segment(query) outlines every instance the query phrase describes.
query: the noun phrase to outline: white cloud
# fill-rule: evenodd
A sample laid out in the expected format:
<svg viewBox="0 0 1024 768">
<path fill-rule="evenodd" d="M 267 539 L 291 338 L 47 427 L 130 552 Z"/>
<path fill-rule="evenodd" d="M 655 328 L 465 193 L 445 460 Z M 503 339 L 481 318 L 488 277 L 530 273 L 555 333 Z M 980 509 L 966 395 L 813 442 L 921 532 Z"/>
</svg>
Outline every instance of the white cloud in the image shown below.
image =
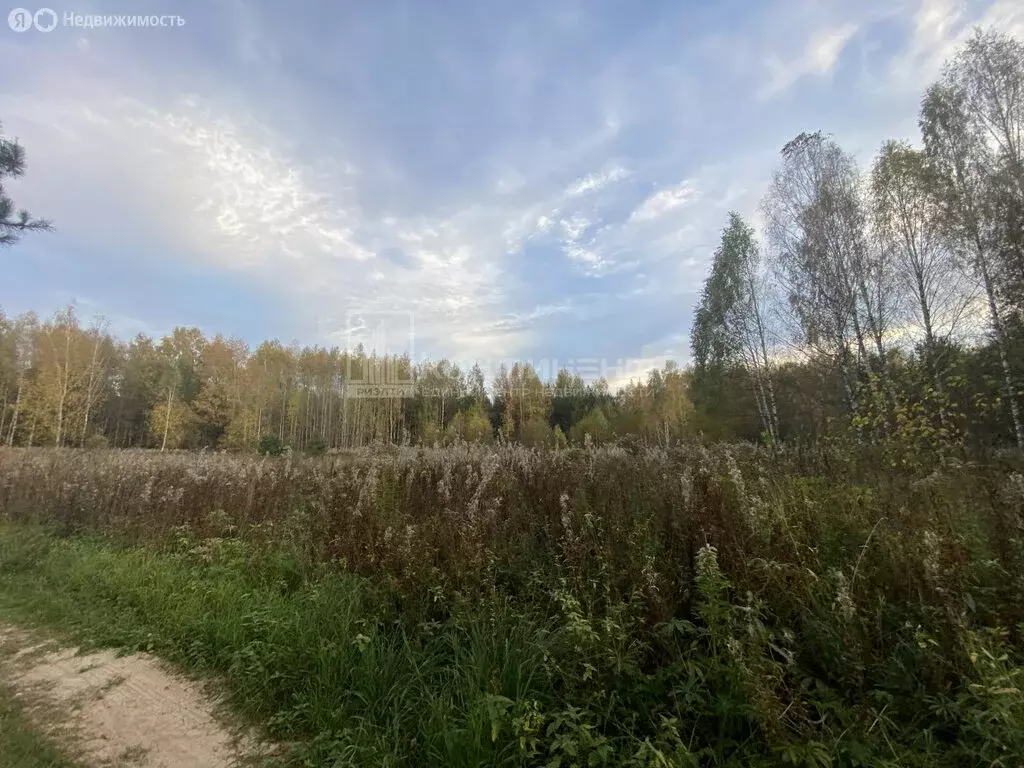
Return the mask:
<svg viewBox="0 0 1024 768">
<path fill-rule="evenodd" d="M 801 0 L 750 13 L 746 32 L 712 31 L 720 59 L 701 59 L 691 38 L 683 44 L 663 27 L 623 44 L 602 73 L 588 66 L 558 68 L 542 113 L 530 93 L 536 63 L 515 47 L 510 77 L 530 86 L 507 97 L 517 119 L 465 147 L 442 146 L 428 131 L 408 137 L 393 125 L 357 142 L 340 129 L 328 139 L 322 121 L 375 111 L 328 105 L 310 82 L 289 81 L 277 65 L 290 42 L 263 28 L 255 10 L 236 38 L 236 55 L 268 82 L 296 85 L 275 103 L 277 132 L 248 116 L 268 99 L 258 76 L 226 83 L 218 70 L 206 80 L 158 71 L 157 60 L 141 75 L 119 63 L 105 40 L 57 51 L 0 41 L 0 70 L 24 72 L 31 82 L 0 94 L 0 114 L 29 147 L 31 169 L 17 200 L 59 222 L 50 247 L 94 254 L 102 269 L 104 254 L 131 251 L 133 258 L 189 261 L 188 267 L 227 269 L 267 290 L 276 316 L 302 316 L 293 329 L 318 328 L 315 340 L 342 341 L 346 312 L 408 311 L 416 318 L 417 352 L 465 360 L 507 357 L 544 341 L 536 336 L 545 316 L 578 312 L 578 294 L 564 302 L 536 298 L 548 285 L 530 284 L 533 258 L 562 258 L 580 275 L 617 277 L 591 283 L 607 306 L 618 296 L 667 301 L 698 288 L 729 207 L 753 216 L 785 134 L 797 121 L 822 119 L 838 107 L 867 105 L 878 114 L 842 120 L 843 142 L 872 147 L 893 130 L 894 119 L 913 119 L 917 95 L 890 100 L 874 98 L 855 77 L 845 92 L 797 102 L 783 118 L 770 105 L 752 106 L 744 90 L 756 65 L 761 99 L 784 92 L 801 79 L 832 74 L 855 35 L 879 46 L 858 46 L 868 71 L 904 76 L 913 93 L 976 21 L 1023 32 L 1024 6 L 1017 0 L 971 0 L 969 7 L 947 0 L 869 0 L 853 8 L 836 0 Z M 487 67 L 460 74 L 443 106 L 403 104 L 429 128 L 474 116 L 488 105 L 465 96 L 486 93 Z M 875 23 L 881 20 L 904 22 L 904 50 L 893 59 L 890 35 L 875 36 Z M 667 172 L 692 177 L 637 201 L 631 196 Z M 369 94 L 396 73 L 376 72 L 346 91 Z M 642 347 L 640 358 L 660 365 L 670 354 L 669 344 Z M 181 100 L 174 86 L 203 89 L 205 99 Z M 427 163 L 408 162 L 404 144 L 413 140 Z M 135 51 L 131 60 L 149 65 L 148 51 Z M 362 105 L 397 106 L 368 95 Z M 708 119 L 693 127 L 692 104 Z M 694 76 L 696 59 L 711 67 Z M 295 28 L 292 44 L 310 31 Z"/>
<path fill-rule="evenodd" d="M 508 169 L 499 176 L 494 186 L 495 192 L 499 194 L 507 194 L 514 193 L 521 190 L 526 184 L 528 180 L 522 173 L 515 169 Z"/>
<path fill-rule="evenodd" d="M 602 190 L 612 183 L 628 177 L 631 173 L 620 165 L 614 165 L 606 170 L 579 178 L 565 190 L 565 197 L 575 197 Z"/>
<path fill-rule="evenodd" d="M 993 27 L 1003 32 L 1024 39 L 1024 6 L 1017 0 L 998 0 L 989 7 L 978 22 L 981 27 Z"/>
<path fill-rule="evenodd" d="M 783 92 L 805 76 L 826 76 L 832 72 L 842 52 L 852 37 L 858 32 L 860 25 L 851 21 L 838 26 L 822 28 L 812 33 L 799 56 L 784 62 L 776 56 L 769 57 L 765 63 L 771 74 L 769 79 L 758 92 L 758 98 L 764 100 Z"/>
<path fill-rule="evenodd" d="M 562 232 L 561 246 L 563 254 L 571 261 L 581 268 L 585 274 L 592 275 L 603 274 L 609 264 L 594 247 L 595 236 L 585 237 L 586 233 L 596 224 L 578 211 L 570 216 L 559 221 Z"/>
<path fill-rule="evenodd" d="M 694 180 L 688 179 L 675 186 L 660 190 L 647 198 L 630 216 L 630 221 L 648 221 L 656 219 L 672 211 L 676 210 L 692 203 L 700 198 L 700 191 L 696 188 Z"/>
<path fill-rule="evenodd" d="M 355 187 L 359 176 L 343 170 L 332 179 L 314 178 L 273 132 L 249 119 L 235 120 L 193 100 L 161 109 L 95 88 L 85 93 L 56 95 L 46 100 L 0 99 L 0 109 L 32 151 L 32 193 L 23 200 L 59 223 L 53 248 L 69 242 L 101 254 L 136 249 L 139 260 L 169 252 L 200 267 L 215 267 L 246 274 L 277 295 L 323 340 L 340 341 L 348 312 L 408 311 L 415 316 L 420 349 L 455 355 L 511 353 L 524 342 L 521 334 L 474 335 L 469 330 L 498 320 L 506 313 L 503 290 L 509 284 L 500 264 L 507 251 L 501 234 L 506 210 L 473 205 L 439 218 L 372 217 L 358 206 Z M 375 255 L 381 245 L 405 244 L 413 269 L 403 268 Z M 85 189 L 103 208 L 82 211 L 81 201 Z M 103 122 L 90 119 L 91 109 L 106 116 Z M 81 139 L 73 146 L 64 135 L 70 131 Z M 128 227 L 111 227 L 113 221 L 130 223 Z"/>
<path fill-rule="evenodd" d="M 609 388 L 616 392 L 631 383 L 645 382 L 652 371 L 664 369 L 667 363 L 673 362 L 682 367 L 690 360 L 690 341 L 688 332 L 667 334 L 651 343 L 644 345 L 637 356 L 624 361 L 615 371 L 611 371 L 607 377 Z"/>
<path fill-rule="evenodd" d="M 667 362 L 671 360 L 676 361 L 675 357 L 667 355 L 655 355 L 653 356 L 643 356 L 629 359 L 625 365 L 619 367 L 606 378 L 610 391 L 616 393 L 632 383 L 642 383 L 646 381 L 650 373 L 655 370 L 662 370 Z"/>
<path fill-rule="evenodd" d="M 578 241 L 589 227 L 592 225 L 592 222 L 580 213 L 574 213 L 570 217 L 560 220 L 560 225 L 567 238 L 572 241 Z"/>
<path fill-rule="evenodd" d="M 579 264 L 589 275 L 598 275 L 604 273 L 607 263 L 597 252 L 576 242 L 566 242 L 563 251 L 570 260 Z"/>
<path fill-rule="evenodd" d="M 912 29 L 909 39 L 903 49 L 892 61 L 886 87 L 898 89 L 911 93 L 918 91 L 938 75 L 942 64 L 966 32 L 964 3 L 955 0 L 920 0 L 911 20 Z"/>
<path fill-rule="evenodd" d="M 914 97 L 940 76 L 942 66 L 968 38 L 975 27 L 992 28 L 1017 37 L 1024 37 L 1024 5 L 1018 0 L 998 0 L 984 6 L 979 15 L 977 3 L 968 4 L 959 0 L 918 0 L 911 22 L 911 31 L 905 46 L 891 61 L 884 87 L 900 96 Z"/>
</svg>

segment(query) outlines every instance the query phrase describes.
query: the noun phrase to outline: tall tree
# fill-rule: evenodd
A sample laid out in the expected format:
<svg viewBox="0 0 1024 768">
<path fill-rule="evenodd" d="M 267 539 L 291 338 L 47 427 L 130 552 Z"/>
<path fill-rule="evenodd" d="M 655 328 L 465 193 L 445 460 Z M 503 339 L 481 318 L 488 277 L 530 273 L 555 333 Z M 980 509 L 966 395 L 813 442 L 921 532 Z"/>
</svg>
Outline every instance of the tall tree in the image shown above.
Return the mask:
<svg viewBox="0 0 1024 768">
<path fill-rule="evenodd" d="M 1000 357 L 1005 398 L 1009 406 L 1013 432 L 1018 447 L 1024 450 L 1024 432 L 1015 378 L 1010 362 L 1009 347 L 997 284 L 997 261 L 1002 245 L 1002 229 L 997 216 L 998 208 L 993 205 L 992 187 L 995 165 L 992 146 L 971 112 L 970 87 L 964 80 L 966 70 L 953 66 L 946 69 L 942 81 L 928 88 L 922 104 L 920 122 L 927 155 L 940 184 L 937 194 L 943 209 L 943 220 L 952 241 L 980 284 L 986 301 L 991 335 Z"/>
<path fill-rule="evenodd" d="M 988 143 L 999 170 L 1003 172 L 1002 180 L 1010 185 L 1018 196 L 1024 199 L 1024 43 L 1002 31 L 977 29 L 945 68 L 942 81 L 959 91 L 965 115 L 973 130 Z"/>
<path fill-rule="evenodd" d="M 924 152 L 915 149 L 905 142 L 888 141 L 882 146 L 872 169 L 871 179 L 873 232 L 880 248 L 890 254 L 903 314 L 913 336 L 920 334 L 923 358 L 936 388 L 942 390 L 946 354 L 963 325 L 975 295 L 971 285 L 964 278 L 945 232 L 942 210 L 936 195 L 939 184 Z"/>
<path fill-rule="evenodd" d="M 509 417 L 514 433 L 517 437 L 522 435 L 525 425 L 533 421 L 547 422 L 551 406 L 549 393 L 545 388 L 531 363 L 515 362 L 508 374 L 507 385 L 507 408 L 506 413 Z"/>
<path fill-rule="evenodd" d="M 966 116 L 974 131 L 982 137 L 991 153 L 991 171 L 988 181 L 990 200 L 998 230 L 995 273 L 996 287 L 1005 310 L 1019 314 L 1024 313 L 1024 43 L 999 30 L 977 30 L 948 65 L 944 78 L 963 92 Z"/>
<path fill-rule="evenodd" d="M 127 447 L 139 447 L 151 444 L 154 437 L 149 431 L 149 411 L 160 398 L 160 384 L 164 374 L 165 364 L 154 341 L 140 333 L 122 349 L 120 357 L 120 369 L 118 380 L 117 426 L 112 442 L 116 445 Z"/>
<path fill-rule="evenodd" d="M 752 230 L 737 213 L 731 212 L 719 246 L 714 255 L 710 274 L 704 286 L 693 324 L 691 342 L 699 387 L 702 378 L 719 377 L 726 368 L 737 365 L 746 369 L 754 386 L 755 399 L 763 431 L 774 443 L 779 440 L 778 412 L 772 379 L 760 268 L 760 254 Z"/>
<path fill-rule="evenodd" d="M 179 447 L 183 444 L 195 420 L 190 406 L 198 394 L 201 386 L 199 367 L 206 341 L 200 329 L 178 327 L 162 339 L 159 349 L 162 366 L 160 380 L 161 400 L 152 407 L 150 417 L 150 432 L 159 436 L 160 450 Z"/>
<path fill-rule="evenodd" d="M 616 422 L 616 432 L 623 434 L 636 434 L 667 447 L 672 441 L 683 439 L 692 429 L 694 407 L 691 397 L 693 382 L 690 372 L 679 368 L 674 361 L 667 361 L 662 370 L 652 368 L 645 382 L 631 382 L 621 389 L 615 400 Z"/>
<path fill-rule="evenodd" d="M 109 373 L 108 365 L 114 350 L 113 341 L 107 332 L 108 322 L 102 318 L 97 318 L 93 326 L 86 334 L 87 345 L 91 348 L 86 369 L 82 409 L 83 414 L 79 445 L 84 446 L 88 437 L 90 421 L 92 414 L 106 390 L 105 381 Z"/>
<path fill-rule="evenodd" d="M 7 180 L 23 177 L 25 170 L 25 149 L 14 139 L 10 139 L 3 134 L 0 125 L 0 247 L 14 245 L 25 232 L 51 230 L 52 226 L 49 221 L 32 217 L 27 210 L 18 210 L 7 190 Z"/>
<path fill-rule="evenodd" d="M 36 354 L 38 319 L 34 313 L 28 313 L 17 318 L 8 324 L 4 349 L 4 370 L 6 387 L 14 392 L 10 421 L 6 426 L 6 443 L 9 447 L 14 445 L 24 407 L 25 396 L 30 385 L 30 374 Z M 5 443 L 4 432 L 0 430 L 0 444 Z"/>
<path fill-rule="evenodd" d="M 198 418 L 198 426 L 204 445 L 216 446 L 241 408 L 241 381 L 242 367 L 248 354 L 247 346 L 241 340 L 228 340 L 218 335 L 209 343 L 202 346 L 198 363 L 198 373 L 200 381 L 199 391 L 194 402 L 194 409 Z"/>
<path fill-rule="evenodd" d="M 887 387 L 886 336 L 893 312 L 889 270 L 882 252 L 869 244 L 866 231 L 867 215 L 860 175 L 852 158 L 822 132 L 800 134 L 782 149 L 783 163 L 774 175 L 763 204 L 767 235 L 775 262 L 775 274 L 788 301 L 797 347 L 830 360 L 839 372 L 850 410 L 857 412 L 860 389 L 871 369 L 870 344 L 875 348 L 876 372 Z"/>
<path fill-rule="evenodd" d="M 88 366 L 88 355 L 85 338 L 73 306 L 59 311 L 41 327 L 37 336 L 37 362 L 39 370 L 30 393 L 36 423 L 40 429 L 49 433 L 55 446 L 59 447 L 65 445 L 76 421 L 83 416 L 84 392 Z"/>
</svg>

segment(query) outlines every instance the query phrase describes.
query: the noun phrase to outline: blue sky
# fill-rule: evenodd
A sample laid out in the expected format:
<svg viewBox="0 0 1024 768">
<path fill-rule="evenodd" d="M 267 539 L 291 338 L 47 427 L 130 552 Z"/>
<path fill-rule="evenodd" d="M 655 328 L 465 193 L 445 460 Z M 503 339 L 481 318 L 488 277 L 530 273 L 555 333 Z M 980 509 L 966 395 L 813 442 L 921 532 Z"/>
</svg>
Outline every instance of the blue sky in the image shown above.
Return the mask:
<svg viewBox="0 0 1024 768">
<path fill-rule="evenodd" d="M 728 209 L 757 220 L 758 203 L 783 143 L 802 130 L 828 131 L 867 164 L 885 137 L 915 139 L 919 93 L 973 23 L 1024 33 L 1024 5 L 1015 0 L 806 0 L 484 1 L 214 2 L 101 2 L 52 6 L 59 14 L 178 14 L 184 27 L 83 29 L 60 25 L 51 33 L 0 31 L 0 122 L 27 147 L 29 174 L 11 188 L 17 202 L 54 220 L 59 229 L 4 252 L 0 304 L 10 314 L 33 309 L 45 315 L 73 300 L 83 315 L 102 314 L 121 337 L 191 325 L 257 342 L 265 339 L 343 345 L 369 328 L 388 327 L 390 348 L 413 339 L 413 355 L 491 365 L 502 359 L 609 361 L 608 378 L 636 375 L 671 358 L 685 362 L 693 306 Z"/>
</svg>

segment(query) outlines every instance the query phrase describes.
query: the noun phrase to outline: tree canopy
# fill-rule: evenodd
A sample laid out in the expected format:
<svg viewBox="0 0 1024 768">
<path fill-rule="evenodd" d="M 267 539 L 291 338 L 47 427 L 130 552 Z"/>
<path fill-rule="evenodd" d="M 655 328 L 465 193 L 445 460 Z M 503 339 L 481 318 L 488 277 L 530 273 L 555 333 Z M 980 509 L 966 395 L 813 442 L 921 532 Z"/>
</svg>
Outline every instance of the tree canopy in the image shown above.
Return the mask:
<svg viewBox="0 0 1024 768">
<path fill-rule="evenodd" d="M 24 148 L 15 140 L 5 136 L 0 125 L 0 247 L 11 246 L 17 242 L 24 233 L 34 231 L 47 231 L 53 228 L 49 221 L 32 217 L 28 211 L 17 208 L 8 191 L 9 181 L 24 176 L 26 163 Z"/>
</svg>

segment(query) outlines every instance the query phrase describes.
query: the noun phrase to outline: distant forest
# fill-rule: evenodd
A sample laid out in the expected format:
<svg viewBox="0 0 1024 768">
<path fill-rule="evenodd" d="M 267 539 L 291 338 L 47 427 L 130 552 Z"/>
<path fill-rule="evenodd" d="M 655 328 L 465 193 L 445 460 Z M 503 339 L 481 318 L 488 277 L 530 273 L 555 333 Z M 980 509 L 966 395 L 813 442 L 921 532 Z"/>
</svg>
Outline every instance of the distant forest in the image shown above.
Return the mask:
<svg viewBox="0 0 1024 768">
<path fill-rule="evenodd" d="M 995 30 L 978 30 L 951 59 L 920 101 L 920 146 L 887 140 L 866 170 L 825 132 L 802 133 L 787 144 L 762 202 L 763 242 L 739 214 L 729 214 L 692 325 L 692 366 L 670 364 L 614 392 L 604 380 L 586 382 L 566 369 L 544 382 L 528 361 L 501 368 L 487 387 L 481 368 L 374 355 L 373 350 L 286 346 L 271 340 L 252 350 L 243 342 L 179 327 L 162 339 L 116 340 L 100 322 L 85 326 L 70 307 L 41 322 L 34 314 L 0 318 L 0 442 L 7 445 L 92 446 L 322 452 L 371 444 L 504 440 L 552 446 L 626 438 L 664 445 L 689 437 L 756 440 L 772 446 L 828 438 L 974 447 L 1024 445 L 1024 44 Z M 48 222 L 15 216 L 13 205 L 0 185 L 3 245 L 13 245 L 24 230 L 48 228 Z M 25 160 L 18 145 L 3 139 L 4 176 L 20 175 Z M 365 382 L 407 382 L 402 387 L 369 389 Z"/>
</svg>

